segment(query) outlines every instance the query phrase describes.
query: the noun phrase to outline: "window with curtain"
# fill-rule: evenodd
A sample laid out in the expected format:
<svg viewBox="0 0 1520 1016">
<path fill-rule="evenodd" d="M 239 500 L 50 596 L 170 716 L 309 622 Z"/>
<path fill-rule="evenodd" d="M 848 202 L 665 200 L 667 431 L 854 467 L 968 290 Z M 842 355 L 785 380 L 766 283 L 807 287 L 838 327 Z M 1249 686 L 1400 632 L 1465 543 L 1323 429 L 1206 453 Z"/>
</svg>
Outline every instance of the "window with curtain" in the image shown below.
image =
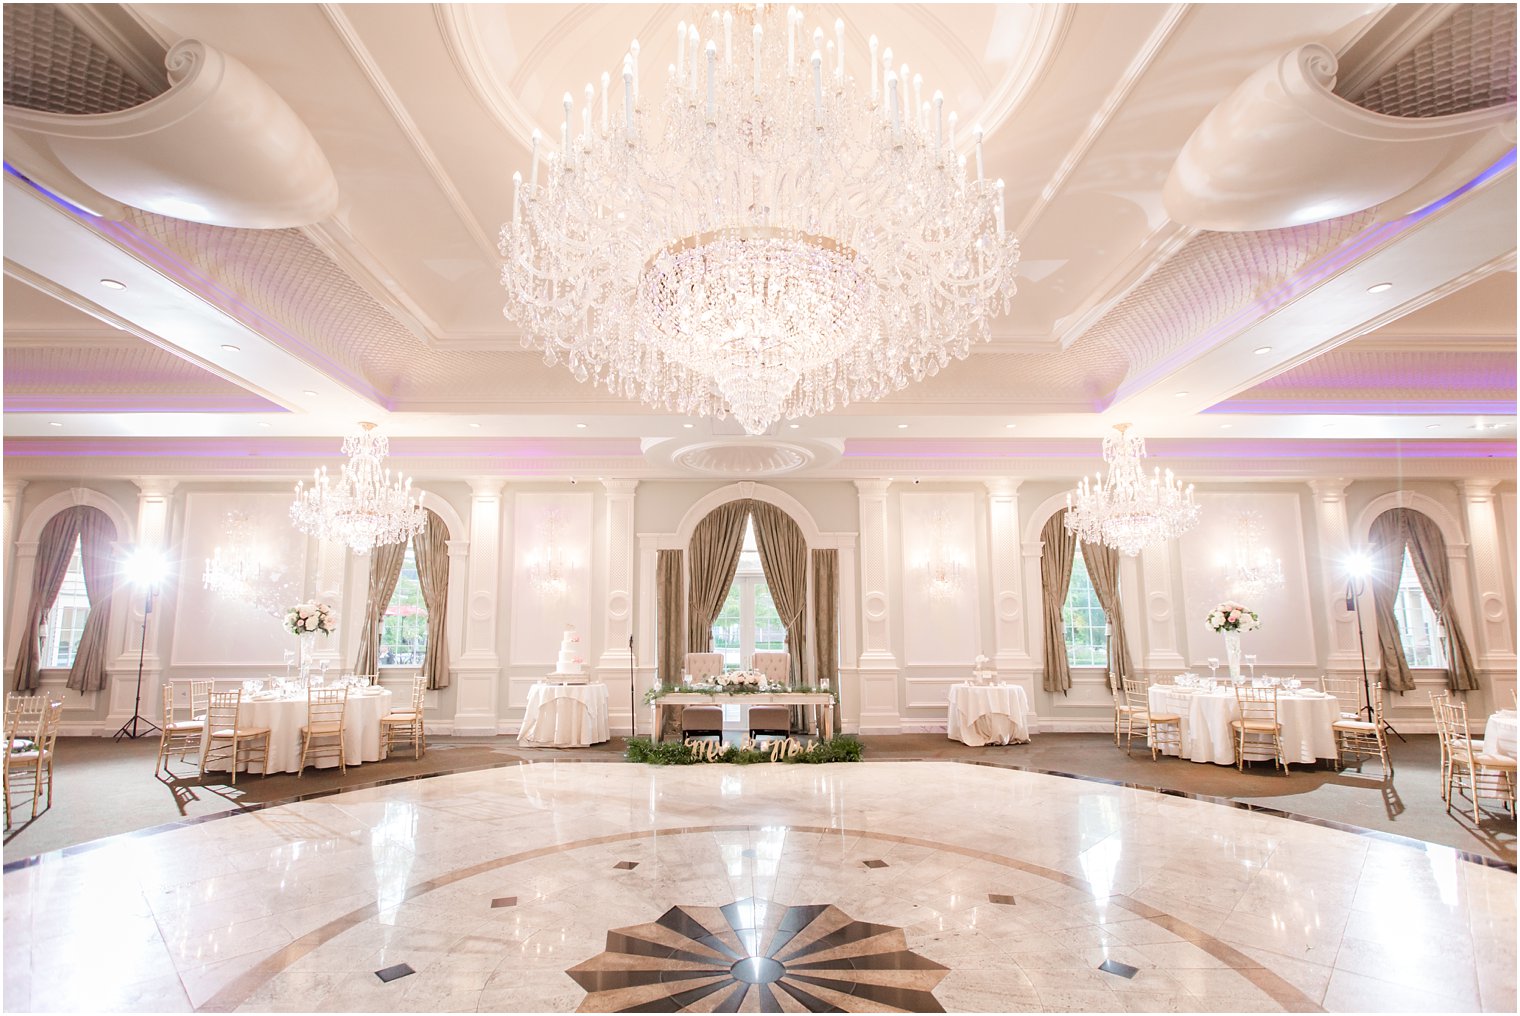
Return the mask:
<svg viewBox="0 0 1520 1016">
<path fill-rule="evenodd" d="M 1447 667 L 1444 645 L 1444 633 L 1436 613 L 1432 608 L 1417 577 L 1409 551 L 1405 548 L 1394 613 L 1408 667 L 1438 669 Z"/>
<path fill-rule="evenodd" d="M 46 621 L 39 635 L 41 647 L 40 666 L 45 669 L 66 669 L 72 667 L 90 608 L 84 580 L 80 540 L 76 537 L 67 571 L 58 595 L 48 610 Z"/>
<path fill-rule="evenodd" d="M 1075 555 L 1066 599 L 1062 611 L 1068 660 L 1071 667 L 1106 667 L 1108 662 L 1107 627 L 1106 617 L 1092 584 L 1082 555 L 1079 550 Z"/>
<path fill-rule="evenodd" d="M 786 651 L 785 630 L 766 584 L 751 522 L 747 521 L 743 546 L 735 579 L 713 625 L 713 651 L 724 653 L 725 670 L 743 669 L 749 666 L 756 651 Z"/>
<path fill-rule="evenodd" d="M 415 667 L 422 663 L 426 651 L 428 611 L 422 595 L 413 546 L 409 541 L 396 588 L 382 617 L 380 640 L 379 667 Z"/>
</svg>

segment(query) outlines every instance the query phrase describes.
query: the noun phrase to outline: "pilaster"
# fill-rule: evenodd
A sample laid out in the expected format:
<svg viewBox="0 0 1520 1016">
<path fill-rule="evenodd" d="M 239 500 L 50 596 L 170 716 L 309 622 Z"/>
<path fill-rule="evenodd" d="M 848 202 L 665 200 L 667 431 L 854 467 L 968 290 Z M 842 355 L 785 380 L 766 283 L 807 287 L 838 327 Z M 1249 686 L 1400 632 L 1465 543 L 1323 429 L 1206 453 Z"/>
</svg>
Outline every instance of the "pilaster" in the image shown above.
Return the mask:
<svg viewBox="0 0 1520 1016">
<path fill-rule="evenodd" d="M 1343 478 L 1327 478 L 1308 481 L 1314 500 L 1317 535 L 1317 571 L 1321 584 L 1321 598 L 1329 639 L 1330 651 L 1327 661 L 1327 669 L 1361 669 L 1361 656 L 1357 643 L 1356 614 L 1345 607 L 1347 582 L 1346 565 L 1352 550 L 1345 494 L 1351 482 Z M 1369 663 L 1376 657 L 1377 647 L 1375 637 L 1369 648 Z"/>
<path fill-rule="evenodd" d="M 496 735 L 501 668 L 497 650 L 500 618 L 505 610 L 498 600 L 503 541 L 502 516 L 504 481 L 497 479 L 472 479 L 470 483 L 472 494 L 463 640 L 463 651 L 459 657 L 454 733 L 466 735 Z"/>
<path fill-rule="evenodd" d="M 1483 670 L 1504 669 L 1513 670 L 1516 664 L 1515 639 L 1510 623 L 1506 595 L 1512 595 L 1505 582 L 1503 566 L 1504 551 L 1496 499 L 1492 493 L 1498 481 L 1487 479 L 1461 481 L 1457 484 L 1464 507 L 1469 539 L 1472 585 L 1460 582 L 1457 568 L 1453 568 L 1452 581 L 1458 596 L 1464 587 L 1475 590 L 1477 603 L 1474 612 L 1474 647 L 1479 657 L 1477 664 Z"/>
<path fill-rule="evenodd" d="M 3 549 L 0 549 L 0 568 L 3 568 L 3 588 L 5 593 L 14 598 L 19 594 L 13 584 L 14 575 L 13 560 L 19 524 L 19 510 L 24 489 L 29 481 L 23 480 L 6 480 L 3 484 L 3 522 Z"/>
<path fill-rule="evenodd" d="M 1026 633 L 1026 604 L 1021 587 L 1020 528 L 1017 493 L 1022 481 L 1015 479 L 998 479 L 987 482 L 988 495 L 989 547 L 994 625 L 994 660 L 999 671 L 1016 668 L 1027 669 L 1030 665 Z"/>
<path fill-rule="evenodd" d="M 614 733 L 629 733 L 637 722 L 637 710 L 632 706 L 630 675 L 635 659 L 630 648 L 634 619 L 633 607 L 634 551 L 636 540 L 634 529 L 634 499 L 638 481 L 607 479 L 602 481 L 605 491 L 605 550 L 600 556 L 603 571 L 600 586 L 605 591 L 602 650 L 597 664 L 598 678 L 609 686 L 609 725 Z"/>
<path fill-rule="evenodd" d="M 860 729 L 862 733 L 896 733 L 901 731 L 900 670 L 892 648 L 890 617 L 892 598 L 889 562 L 889 526 L 887 493 L 890 483 L 884 480 L 857 480 L 860 518 L 860 545 L 859 549 L 861 584 L 862 646 L 859 661 L 860 687 Z"/>
<path fill-rule="evenodd" d="M 1132 599 L 1129 610 L 1142 610 L 1145 637 L 1143 658 L 1136 652 L 1137 661 L 1143 659 L 1142 667 L 1148 672 L 1166 672 L 1186 669 L 1187 665 L 1178 648 L 1176 618 L 1177 611 L 1172 579 L 1172 551 L 1175 541 L 1165 541 L 1145 547 L 1140 557 L 1142 584 L 1133 587 L 1143 590 L 1143 596 L 1136 601 Z M 1132 652 L 1139 647 L 1131 645 Z"/>
</svg>

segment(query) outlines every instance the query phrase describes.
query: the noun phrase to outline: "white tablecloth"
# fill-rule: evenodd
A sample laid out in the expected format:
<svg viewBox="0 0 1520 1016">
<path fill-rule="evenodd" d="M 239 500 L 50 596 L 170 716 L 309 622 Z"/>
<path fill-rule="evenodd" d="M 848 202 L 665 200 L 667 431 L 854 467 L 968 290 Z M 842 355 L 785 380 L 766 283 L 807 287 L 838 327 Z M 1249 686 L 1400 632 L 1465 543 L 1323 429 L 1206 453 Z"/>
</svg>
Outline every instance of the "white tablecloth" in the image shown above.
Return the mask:
<svg viewBox="0 0 1520 1016">
<path fill-rule="evenodd" d="M 1181 755 L 1193 761 L 1235 765 L 1233 732 L 1230 723 L 1241 715 L 1234 690 L 1217 688 L 1211 692 L 1180 688 L 1170 685 L 1154 685 L 1149 690 L 1148 700 L 1151 712 L 1174 714 L 1181 716 Z M 1323 696 L 1318 693 L 1280 693 L 1278 699 L 1278 720 L 1282 727 L 1284 756 L 1290 764 L 1310 764 L 1321 758 L 1336 758 L 1333 724 L 1340 715 L 1340 702 L 1333 696 Z M 1172 755 L 1179 754 L 1174 747 L 1165 746 L 1162 752 Z"/>
<path fill-rule="evenodd" d="M 563 685 L 541 682 L 532 685 L 518 739 L 519 744 L 531 746 L 573 747 L 591 745 L 609 740 L 608 703 L 608 687 L 604 684 Z"/>
<path fill-rule="evenodd" d="M 1485 754 L 1500 755 L 1512 758 L 1516 757 L 1517 745 L 1517 713 L 1513 710 L 1502 710 L 1489 716 L 1486 721 L 1483 750 Z"/>
<path fill-rule="evenodd" d="M 977 685 L 959 683 L 950 686 L 947 719 L 947 736 L 971 746 L 981 746 L 992 743 L 1028 742 L 1030 736 L 1027 724 L 1028 704 L 1024 689 L 1018 685 Z"/>
<path fill-rule="evenodd" d="M 301 752 L 301 728 L 306 725 L 307 699 L 303 697 L 258 701 L 245 696 L 241 703 L 239 725 L 244 728 L 268 727 L 270 731 L 268 772 L 297 772 L 300 766 Z M 391 710 L 392 692 L 382 689 L 376 694 L 357 694 L 350 692 L 345 709 L 344 760 L 348 767 L 381 758 L 380 718 Z M 332 754 L 310 761 L 313 768 L 337 767 L 338 761 Z M 228 769 L 229 759 L 209 763 L 207 769 Z M 255 762 L 250 771 L 263 772 Z"/>
</svg>

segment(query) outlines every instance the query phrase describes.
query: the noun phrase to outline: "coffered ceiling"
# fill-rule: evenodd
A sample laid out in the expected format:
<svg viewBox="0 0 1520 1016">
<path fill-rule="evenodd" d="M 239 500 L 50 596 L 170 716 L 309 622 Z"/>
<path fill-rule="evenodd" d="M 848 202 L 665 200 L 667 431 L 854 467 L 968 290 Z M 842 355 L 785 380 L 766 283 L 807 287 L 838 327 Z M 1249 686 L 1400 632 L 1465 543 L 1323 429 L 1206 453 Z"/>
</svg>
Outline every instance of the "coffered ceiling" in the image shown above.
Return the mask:
<svg viewBox="0 0 1520 1016">
<path fill-rule="evenodd" d="M 593 388 L 542 362 L 503 317 L 496 240 L 534 126 L 557 138 L 561 96 L 616 70 L 635 35 L 647 69 L 673 62 L 676 22 L 709 12 L 689 5 L 6 5 L 5 430 L 8 474 L 65 476 L 172 471 L 234 476 L 295 476 L 336 455 L 335 438 L 363 419 L 382 423 L 398 464 L 422 477 L 461 475 L 1076 475 L 1097 465 L 1097 437 L 1115 422 L 1135 421 L 1157 455 L 1191 476 L 1389 475 L 1512 476 L 1515 438 L 1515 13 L 1512 5 L 1253 4 L 819 5 L 805 8 L 810 26 L 844 20 L 846 54 L 863 55 L 874 33 L 971 123 L 985 126 L 987 174 L 1006 181 L 1007 220 L 1023 245 L 1018 293 L 987 344 L 918 385 L 831 416 L 785 422 L 755 440 L 728 421 L 680 419 Z M 1454 153 L 1431 178 L 1429 198 L 1269 229 L 1212 232 L 1172 220 L 1162 194 L 1177 157 L 1206 116 L 1259 69 L 1312 42 L 1339 57 L 1338 100 L 1387 122 L 1508 110 L 1507 133 Z M 39 156 L 16 111 L 106 119 L 166 102 L 165 53 L 187 38 L 239 60 L 291 110 L 331 169 L 336 208 L 316 221 L 277 229 L 204 223 L 169 214 L 179 181 L 164 179 L 165 200 L 149 211 L 96 193 Z M 279 142 L 260 122 L 222 122 L 207 146 L 260 153 Z"/>
</svg>

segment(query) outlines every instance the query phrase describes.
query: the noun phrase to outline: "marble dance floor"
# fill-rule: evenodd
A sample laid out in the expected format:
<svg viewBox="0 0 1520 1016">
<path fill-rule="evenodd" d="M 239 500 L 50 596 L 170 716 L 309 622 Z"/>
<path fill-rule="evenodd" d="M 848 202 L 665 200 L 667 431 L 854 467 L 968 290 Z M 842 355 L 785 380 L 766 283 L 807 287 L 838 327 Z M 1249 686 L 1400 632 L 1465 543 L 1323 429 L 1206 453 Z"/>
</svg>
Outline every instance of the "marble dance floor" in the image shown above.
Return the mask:
<svg viewBox="0 0 1520 1016">
<path fill-rule="evenodd" d="M 1516 1009 L 1516 876 L 1441 847 L 1421 847 L 1195 800 L 1074 779 L 951 762 L 663 769 L 621 764 L 536 763 L 367 789 L 112 841 L 92 850 L 13 865 L 4 876 L 4 1007 L 8 1010 L 575 1010 L 818 1011 L 951 1010 L 1251 1011 Z"/>
</svg>

